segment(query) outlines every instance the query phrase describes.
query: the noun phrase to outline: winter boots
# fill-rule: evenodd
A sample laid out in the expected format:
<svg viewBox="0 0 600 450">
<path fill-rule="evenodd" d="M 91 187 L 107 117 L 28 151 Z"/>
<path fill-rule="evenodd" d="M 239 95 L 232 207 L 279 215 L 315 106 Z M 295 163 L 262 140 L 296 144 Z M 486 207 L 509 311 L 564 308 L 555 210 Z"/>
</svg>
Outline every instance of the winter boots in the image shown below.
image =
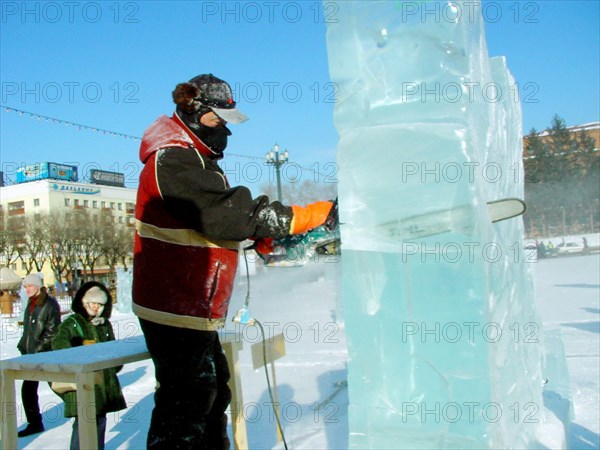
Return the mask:
<svg viewBox="0 0 600 450">
<path fill-rule="evenodd" d="M 35 423 L 28 423 L 25 429 L 22 430 L 18 432 L 18 437 L 24 437 L 43 432 L 45 430 L 42 422 L 39 422 Z"/>
</svg>

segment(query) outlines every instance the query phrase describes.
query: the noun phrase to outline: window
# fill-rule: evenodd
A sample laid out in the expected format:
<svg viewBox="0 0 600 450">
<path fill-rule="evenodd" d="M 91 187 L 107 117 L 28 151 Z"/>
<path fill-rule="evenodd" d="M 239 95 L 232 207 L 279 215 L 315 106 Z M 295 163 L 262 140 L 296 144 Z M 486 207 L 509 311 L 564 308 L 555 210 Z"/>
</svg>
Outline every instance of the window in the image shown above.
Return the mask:
<svg viewBox="0 0 600 450">
<path fill-rule="evenodd" d="M 19 202 L 14 202 L 8 203 L 8 212 L 9 216 L 16 216 L 25 214 L 25 210 L 24 201 L 17 201 Z"/>
<path fill-rule="evenodd" d="M 93 199 L 92 206 L 93 208 L 97 208 L 98 206 L 98 201 L 94 200 Z"/>
<path fill-rule="evenodd" d="M 86 199 L 87 200 L 83 200 L 83 205 L 85 208 L 89 207 L 89 201 Z"/>
<path fill-rule="evenodd" d="M 104 201 L 101 202 L 101 207 L 102 209 L 106 208 L 106 202 Z"/>
<path fill-rule="evenodd" d="M 124 220 L 123 216 L 119 216 L 118 221 L 120 224 L 123 224 L 123 220 Z"/>
<path fill-rule="evenodd" d="M 69 198 L 65 198 L 64 200 L 65 206 L 70 206 L 70 200 Z"/>
<path fill-rule="evenodd" d="M 33 206 L 35 207 L 39 207 L 40 205 L 40 200 L 41 199 L 37 198 L 33 200 Z"/>
<path fill-rule="evenodd" d="M 123 207 L 122 203 L 118 203 L 117 207 L 118 205 L 118 210 L 122 211 L 120 210 L 122 210 L 122 205 Z"/>
<path fill-rule="evenodd" d="M 74 206 L 77 207 L 79 206 L 79 199 L 74 199 Z"/>
<path fill-rule="evenodd" d="M 116 203 L 112 202 L 110 204 L 110 209 L 114 210 L 115 208 L 115 204 Z"/>
<path fill-rule="evenodd" d="M 21 262 L 21 270 L 27 270 L 27 266 L 25 262 Z"/>
<path fill-rule="evenodd" d="M 24 201 L 17 201 L 19 202 L 14 202 L 8 203 L 8 208 L 9 212 L 12 211 L 24 209 Z"/>
</svg>

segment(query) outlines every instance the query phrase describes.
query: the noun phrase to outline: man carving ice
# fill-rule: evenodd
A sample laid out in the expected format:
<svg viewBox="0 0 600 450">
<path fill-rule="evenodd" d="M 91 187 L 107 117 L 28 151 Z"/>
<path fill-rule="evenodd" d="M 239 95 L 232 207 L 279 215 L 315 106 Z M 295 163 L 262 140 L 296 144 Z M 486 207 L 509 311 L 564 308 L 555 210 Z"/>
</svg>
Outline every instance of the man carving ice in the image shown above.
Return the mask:
<svg viewBox="0 0 600 450">
<path fill-rule="evenodd" d="M 237 266 L 239 242 L 252 237 L 263 243 L 268 239 L 303 233 L 324 223 L 332 206 L 331 202 L 318 202 L 305 206 L 287 206 L 262 196 L 253 199 L 247 187 L 230 187 L 217 161 L 222 158 L 231 132 L 226 123 L 239 124 L 248 119 L 236 107 L 229 84 L 211 74 L 204 74 L 177 85 L 172 94 L 176 109 L 172 117 L 160 116 L 145 132 L 140 149 L 140 158 L 143 164 L 137 196 L 133 286 L 134 312 L 138 315 L 155 367 L 158 385 L 147 443 L 149 449 L 207 448 L 228 449 L 226 409 L 231 399 L 227 385 L 229 372 L 216 330 L 224 325 Z"/>
</svg>

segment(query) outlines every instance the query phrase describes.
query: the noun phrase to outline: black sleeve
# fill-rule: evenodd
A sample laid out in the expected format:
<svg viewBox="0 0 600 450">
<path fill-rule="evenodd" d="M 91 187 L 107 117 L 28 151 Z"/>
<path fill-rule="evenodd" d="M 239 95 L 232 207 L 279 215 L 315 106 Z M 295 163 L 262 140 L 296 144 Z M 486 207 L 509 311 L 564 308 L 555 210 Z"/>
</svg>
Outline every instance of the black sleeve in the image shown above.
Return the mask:
<svg viewBox="0 0 600 450">
<path fill-rule="evenodd" d="M 36 352 L 50 351 L 52 348 L 52 341 L 57 331 L 61 321 L 60 314 L 60 307 L 55 300 L 48 298 L 46 308 L 46 317 L 43 318 L 44 322 L 43 331 L 37 344 Z"/>
<path fill-rule="evenodd" d="M 239 241 L 252 237 L 256 238 L 269 237 L 279 238 L 288 234 L 293 213 L 291 207 L 283 205 L 279 202 L 270 202 L 267 196 L 259 196 L 254 200 L 249 189 L 242 186 L 229 188 L 221 171 L 215 163 L 192 149 L 170 148 L 161 151 L 157 156 L 156 165 L 158 183 L 167 211 L 175 217 L 199 232 L 213 238 Z"/>
</svg>

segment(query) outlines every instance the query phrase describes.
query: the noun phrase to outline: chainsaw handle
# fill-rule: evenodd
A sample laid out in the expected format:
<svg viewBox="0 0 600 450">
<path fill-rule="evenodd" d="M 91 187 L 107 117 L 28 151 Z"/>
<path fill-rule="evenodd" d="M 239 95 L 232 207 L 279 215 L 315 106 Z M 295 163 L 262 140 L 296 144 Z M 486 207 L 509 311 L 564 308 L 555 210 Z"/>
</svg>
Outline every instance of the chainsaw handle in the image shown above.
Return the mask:
<svg viewBox="0 0 600 450">
<path fill-rule="evenodd" d="M 331 203 L 333 203 L 328 215 L 324 223 L 324 227 L 330 232 L 334 231 L 339 221 L 338 198 L 337 198 Z"/>
</svg>

